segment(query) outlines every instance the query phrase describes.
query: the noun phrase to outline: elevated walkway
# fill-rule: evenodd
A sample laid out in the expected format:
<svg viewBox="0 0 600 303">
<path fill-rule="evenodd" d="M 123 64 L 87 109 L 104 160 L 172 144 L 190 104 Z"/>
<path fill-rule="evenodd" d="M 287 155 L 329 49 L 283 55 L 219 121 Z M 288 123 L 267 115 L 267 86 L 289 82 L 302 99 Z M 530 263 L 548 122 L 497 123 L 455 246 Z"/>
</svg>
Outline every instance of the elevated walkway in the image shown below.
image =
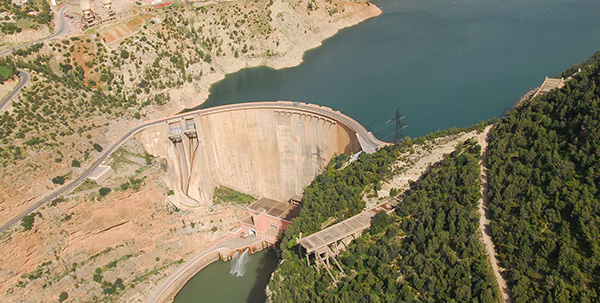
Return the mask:
<svg viewBox="0 0 600 303">
<path fill-rule="evenodd" d="M 341 250 L 345 250 L 350 242 L 360 236 L 364 230 L 370 227 L 373 217 L 378 213 L 383 211 L 388 213 L 393 210 L 393 204 L 388 201 L 360 213 L 343 221 L 328 227 L 306 237 L 297 239 L 300 247 L 304 248 L 307 264 L 310 265 L 310 255 L 314 255 L 314 261 L 318 272 L 322 265 L 334 281 L 337 281 L 329 269 L 330 259 L 338 268 L 342 272 L 344 271 L 335 258 Z"/>
</svg>

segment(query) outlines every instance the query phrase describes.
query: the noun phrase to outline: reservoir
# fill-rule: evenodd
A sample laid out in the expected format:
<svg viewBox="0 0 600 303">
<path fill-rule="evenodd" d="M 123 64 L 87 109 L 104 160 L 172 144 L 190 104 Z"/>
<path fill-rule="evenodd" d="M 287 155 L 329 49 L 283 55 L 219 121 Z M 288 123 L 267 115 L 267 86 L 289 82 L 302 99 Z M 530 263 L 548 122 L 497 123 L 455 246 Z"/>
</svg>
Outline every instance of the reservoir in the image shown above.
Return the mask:
<svg viewBox="0 0 600 303">
<path fill-rule="evenodd" d="M 600 1 L 594 0 L 390 0 L 373 1 L 383 10 L 382 15 L 341 31 L 330 39 L 324 41 L 322 46 L 307 52 L 301 65 L 283 70 L 275 70 L 265 67 L 245 69 L 233 74 L 212 86 L 209 98 L 201 107 L 210 107 L 224 104 L 268 100 L 285 100 L 311 102 L 337 109 L 354 118 L 370 130 L 375 130 L 392 117 L 397 107 L 406 117 L 403 122 L 408 124 L 404 134 L 413 137 L 453 126 L 466 126 L 501 115 L 525 93 L 543 82 L 545 76 L 554 76 L 569 67 L 584 60 L 600 48 Z M 393 140 L 394 125 L 373 132 L 380 139 Z"/>
<path fill-rule="evenodd" d="M 356 119 L 382 140 L 393 140 L 394 123 L 385 124 L 398 108 L 405 116 L 405 135 L 415 137 L 452 126 L 463 127 L 501 115 L 528 91 L 540 85 L 546 76 L 554 76 L 571 66 L 584 60 L 600 48 L 600 1 L 596 0 L 380 0 L 373 2 L 384 10 L 382 15 L 342 31 L 324 42 L 322 46 L 306 53 L 302 65 L 280 71 L 262 67 L 242 70 L 213 85 L 209 99 L 202 107 L 253 101 L 286 100 L 310 102 L 334 108 Z M 230 274 L 230 264 L 218 262 L 204 269 L 189 282 L 176 298 L 175 303 L 196 302 L 264 302 L 264 289 L 276 262 L 273 252 L 262 252 L 252 256 L 245 275 L 239 278 Z"/>
</svg>

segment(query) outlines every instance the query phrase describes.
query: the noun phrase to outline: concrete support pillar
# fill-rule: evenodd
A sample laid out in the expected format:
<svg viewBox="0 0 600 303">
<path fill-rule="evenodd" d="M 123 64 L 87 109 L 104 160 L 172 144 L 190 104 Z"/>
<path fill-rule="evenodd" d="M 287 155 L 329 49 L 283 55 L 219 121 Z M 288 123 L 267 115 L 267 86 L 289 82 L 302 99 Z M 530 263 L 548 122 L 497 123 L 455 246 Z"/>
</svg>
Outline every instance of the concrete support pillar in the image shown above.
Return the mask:
<svg viewBox="0 0 600 303">
<path fill-rule="evenodd" d="M 321 258 L 320 254 L 316 253 L 317 259 L 318 257 L 319 262 L 323 263 L 325 269 L 330 276 L 334 282 L 338 282 L 337 281 L 329 269 L 329 267 L 324 264 L 326 263 L 324 263 L 322 258 Z"/>
<path fill-rule="evenodd" d="M 340 264 L 339 263 L 336 259 L 335 256 L 331 256 L 332 260 L 333 260 L 337 267 L 340 271 L 340 272 L 344 273 L 344 271 Z"/>
<path fill-rule="evenodd" d="M 314 252 L 315 258 L 315 262 L 316 268 L 318 273 L 320 273 L 320 260 L 316 251 Z"/>
<path fill-rule="evenodd" d="M 302 233 L 301 231 L 296 239 L 298 244 L 298 254 L 300 258 L 302 257 L 301 254 L 301 248 L 300 241 L 302 238 Z"/>
<path fill-rule="evenodd" d="M 346 249 L 348 248 L 348 244 L 347 243 L 348 239 L 346 238 L 341 241 L 341 242 L 344 246 L 345 250 Z"/>
<path fill-rule="evenodd" d="M 329 268 L 329 266 L 325 266 L 325 268 L 329 275 L 332 279 L 334 283 L 337 282 L 337 281 L 333 275 Z M 328 260 L 327 258 L 326 260 Z"/>
</svg>

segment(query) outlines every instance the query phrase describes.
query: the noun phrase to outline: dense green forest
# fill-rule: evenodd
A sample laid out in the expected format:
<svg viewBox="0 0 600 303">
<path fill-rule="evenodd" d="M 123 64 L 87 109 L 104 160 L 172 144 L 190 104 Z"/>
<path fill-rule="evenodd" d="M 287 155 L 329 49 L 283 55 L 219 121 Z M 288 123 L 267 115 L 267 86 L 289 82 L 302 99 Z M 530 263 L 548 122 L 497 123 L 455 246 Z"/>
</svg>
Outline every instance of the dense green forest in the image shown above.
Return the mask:
<svg viewBox="0 0 600 303">
<path fill-rule="evenodd" d="M 477 202 L 480 197 L 479 186 L 479 159 L 480 147 L 474 142 L 470 141 L 459 146 L 456 151 L 428 172 L 398 207 L 395 213 L 389 216 L 380 212 L 374 219 L 371 228 L 355 241 L 338 257 L 345 271 L 343 275 L 334 271 L 342 279 L 334 286 L 328 274 L 323 271 L 319 274 L 297 255 L 297 249 L 281 246 L 282 261 L 269 285 L 273 302 L 498 302 L 498 293 L 478 232 Z M 315 210 L 303 209 L 306 215 L 316 216 Z M 314 183 L 306 190 L 309 192 L 318 188 Z"/>
<path fill-rule="evenodd" d="M 349 157 L 343 154 L 330 161 L 323 173 L 316 177 L 314 181 L 305 189 L 301 212 L 288 228 L 283 238 L 282 245 L 286 248 L 296 244 L 295 239 L 300 231 L 306 235 L 317 231 L 323 228 L 325 224 L 330 225 L 357 214 L 364 209 L 365 204 L 362 200 L 362 196 L 365 189 L 380 189 L 380 182 L 391 175 L 390 165 L 398 158 L 401 152 L 407 149 L 405 145 L 391 145 L 384 148 L 373 154 L 362 153 L 358 159 L 350 164 L 344 169 L 340 169 Z"/>
<path fill-rule="evenodd" d="M 586 62 L 566 71 L 563 76 L 568 77 L 578 69 L 583 68 L 564 88 L 527 102 L 505 116 L 492 132 L 489 142 L 489 193 L 492 218 L 492 234 L 502 267 L 506 268 L 505 276 L 514 302 L 599 302 L 600 295 L 600 185 L 600 52 Z"/>
</svg>

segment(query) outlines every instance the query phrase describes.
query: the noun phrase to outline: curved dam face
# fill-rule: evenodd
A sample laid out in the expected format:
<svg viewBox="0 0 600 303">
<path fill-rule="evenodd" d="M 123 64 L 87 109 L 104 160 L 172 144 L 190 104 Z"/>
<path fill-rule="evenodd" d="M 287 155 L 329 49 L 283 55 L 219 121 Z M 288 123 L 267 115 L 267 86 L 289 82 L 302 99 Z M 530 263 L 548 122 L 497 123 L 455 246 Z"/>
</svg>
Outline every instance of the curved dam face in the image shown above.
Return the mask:
<svg viewBox="0 0 600 303">
<path fill-rule="evenodd" d="M 181 206 L 195 207 L 211 205 L 214 188 L 222 185 L 254 196 L 267 197 L 281 201 L 303 192 L 303 188 L 309 184 L 334 155 L 355 153 L 363 149 L 366 130 L 352 119 L 328 108 L 289 102 L 266 102 L 223 106 L 183 115 L 163 123 L 146 128 L 137 135 L 149 153 L 166 159 L 169 167 L 167 183 L 175 192 L 175 203 Z"/>
</svg>

